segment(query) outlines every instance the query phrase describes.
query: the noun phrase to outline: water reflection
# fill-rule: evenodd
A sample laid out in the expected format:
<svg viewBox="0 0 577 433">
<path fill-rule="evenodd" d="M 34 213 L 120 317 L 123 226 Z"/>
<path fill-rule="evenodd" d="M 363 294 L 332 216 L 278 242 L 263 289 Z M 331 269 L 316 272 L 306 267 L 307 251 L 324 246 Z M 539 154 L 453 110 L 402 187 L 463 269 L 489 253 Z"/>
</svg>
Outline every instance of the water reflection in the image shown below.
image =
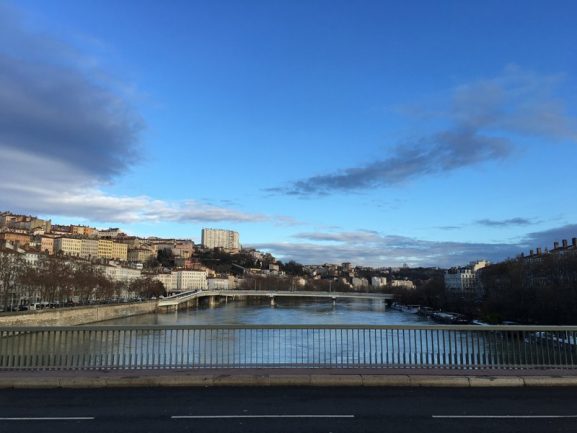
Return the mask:
<svg viewBox="0 0 577 433">
<path fill-rule="evenodd" d="M 378 325 L 407 325 L 434 324 L 434 322 L 414 314 L 388 309 L 382 300 L 340 300 L 333 304 L 331 301 L 320 301 L 307 299 L 301 300 L 294 300 L 279 298 L 275 300 L 275 307 L 271 306 L 269 301 L 230 301 L 213 308 L 207 306 L 166 314 L 150 314 L 106 321 L 100 323 L 104 325 L 143 325 L 147 324 L 170 325 L 273 325 L 323 324 L 346 325 L 355 324 Z"/>
</svg>

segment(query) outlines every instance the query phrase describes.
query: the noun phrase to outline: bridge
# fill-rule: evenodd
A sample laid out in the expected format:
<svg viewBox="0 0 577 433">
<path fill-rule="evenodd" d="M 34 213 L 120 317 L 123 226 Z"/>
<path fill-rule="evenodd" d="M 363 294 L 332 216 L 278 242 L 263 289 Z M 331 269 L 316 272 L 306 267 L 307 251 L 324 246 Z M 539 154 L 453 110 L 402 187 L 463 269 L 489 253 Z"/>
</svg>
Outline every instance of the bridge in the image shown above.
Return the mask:
<svg viewBox="0 0 577 433">
<path fill-rule="evenodd" d="M 158 307 L 160 311 L 175 311 L 181 308 L 187 308 L 198 305 L 198 301 L 202 298 L 209 298 L 209 303 L 214 304 L 219 297 L 230 298 L 266 298 L 270 299 L 271 305 L 275 305 L 275 298 L 306 298 L 329 299 L 335 302 L 340 299 L 350 299 L 381 300 L 389 304 L 394 300 L 394 295 L 390 294 L 376 293 L 342 292 L 300 291 L 285 291 L 229 290 L 193 290 L 160 299 L 158 303 Z"/>
</svg>

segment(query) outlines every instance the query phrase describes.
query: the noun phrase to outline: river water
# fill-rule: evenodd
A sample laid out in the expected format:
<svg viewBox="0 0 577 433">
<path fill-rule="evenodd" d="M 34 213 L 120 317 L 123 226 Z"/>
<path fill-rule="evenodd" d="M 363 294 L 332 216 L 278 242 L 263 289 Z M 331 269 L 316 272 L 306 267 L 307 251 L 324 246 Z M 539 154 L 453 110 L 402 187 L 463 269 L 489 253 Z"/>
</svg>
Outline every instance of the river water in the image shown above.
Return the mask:
<svg viewBox="0 0 577 433">
<path fill-rule="evenodd" d="M 434 322 L 414 314 L 397 311 L 386 307 L 383 300 L 340 300 L 335 303 L 325 300 L 299 300 L 277 299 L 274 308 L 267 302 L 249 301 L 234 301 L 226 303 L 222 303 L 215 307 L 203 307 L 171 313 L 157 314 L 150 314 L 106 321 L 99 323 L 105 325 L 176 325 L 299 325 L 303 324 L 318 325 L 417 325 L 434 324 Z"/>
<path fill-rule="evenodd" d="M 40 366 L 44 368 L 193 368 L 269 366 L 356 367 L 390 366 L 405 367 L 434 366 L 461 368 L 466 365 L 475 368 L 505 365 L 531 365 L 558 364 L 562 358 L 561 353 L 550 360 L 550 352 L 526 343 L 526 335 L 520 333 L 484 332 L 482 326 L 478 330 L 464 332 L 448 329 L 397 328 L 403 325 L 429 325 L 434 323 L 418 315 L 389 309 L 382 300 L 342 300 L 336 301 L 279 299 L 275 306 L 257 301 L 231 301 L 212 307 L 207 306 L 166 314 L 150 314 L 102 322 L 65 332 L 48 330 L 16 334 L 0 340 L 0 367 L 34 368 Z M 167 328 L 131 328 L 132 325 L 163 325 Z M 123 328 L 99 329 L 100 325 L 123 325 Z M 171 328 L 172 325 L 196 325 L 188 327 Z M 394 325 L 384 329 L 378 325 Z"/>
</svg>

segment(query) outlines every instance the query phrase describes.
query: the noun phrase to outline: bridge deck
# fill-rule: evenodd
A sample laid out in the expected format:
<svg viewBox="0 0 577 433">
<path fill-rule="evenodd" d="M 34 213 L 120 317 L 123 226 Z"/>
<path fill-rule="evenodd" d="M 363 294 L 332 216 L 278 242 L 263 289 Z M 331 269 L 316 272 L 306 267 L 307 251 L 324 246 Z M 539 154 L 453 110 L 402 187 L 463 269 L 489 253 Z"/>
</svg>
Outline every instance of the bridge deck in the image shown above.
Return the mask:
<svg viewBox="0 0 577 433">
<path fill-rule="evenodd" d="M 197 291 L 185 292 L 160 300 L 158 306 L 169 306 L 176 305 L 198 298 L 217 296 L 232 297 L 236 297 L 240 296 L 247 297 L 265 297 L 269 298 L 282 297 L 295 297 L 342 299 L 362 299 L 385 300 L 393 300 L 395 295 L 389 294 L 376 293 L 336 292 L 286 291 L 265 291 L 243 290 L 201 290 Z"/>
</svg>

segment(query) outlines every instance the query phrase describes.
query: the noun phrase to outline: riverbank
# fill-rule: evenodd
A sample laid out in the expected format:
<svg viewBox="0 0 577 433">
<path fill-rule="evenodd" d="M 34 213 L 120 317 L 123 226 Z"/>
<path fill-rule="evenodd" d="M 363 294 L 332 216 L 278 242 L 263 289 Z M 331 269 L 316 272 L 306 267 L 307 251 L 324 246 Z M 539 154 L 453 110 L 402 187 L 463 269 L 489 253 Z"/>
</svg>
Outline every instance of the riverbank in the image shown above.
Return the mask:
<svg viewBox="0 0 577 433">
<path fill-rule="evenodd" d="M 72 326 L 89 324 L 108 320 L 121 319 L 146 314 L 155 313 L 157 308 L 157 301 L 146 301 L 144 302 L 119 304 L 111 305 L 96 305 L 77 307 L 42 310 L 0 315 L 0 327 L 19 326 Z"/>
</svg>

